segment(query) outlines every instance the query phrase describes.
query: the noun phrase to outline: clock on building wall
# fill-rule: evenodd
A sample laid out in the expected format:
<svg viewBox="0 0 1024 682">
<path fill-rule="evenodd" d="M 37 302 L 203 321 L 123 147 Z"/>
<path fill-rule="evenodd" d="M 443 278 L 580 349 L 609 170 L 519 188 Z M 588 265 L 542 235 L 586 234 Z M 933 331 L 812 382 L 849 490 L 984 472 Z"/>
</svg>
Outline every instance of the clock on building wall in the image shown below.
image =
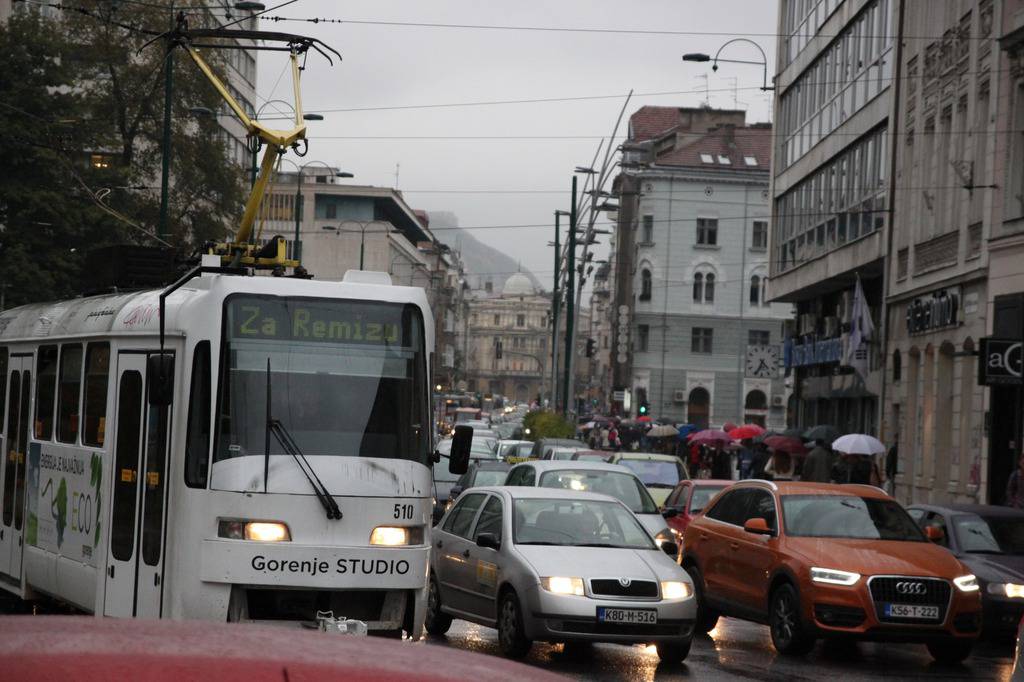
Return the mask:
<svg viewBox="0 0 1024 682">
<path fill-rule="evenodd" d="M 747 376 L 762 378 L 771 378 L 777 376 L 779 364 L 779 350 L 777 346 L 769 345 L 751 345 L 747 347 L 746 362 L 746 372 Z"/>
</svg>

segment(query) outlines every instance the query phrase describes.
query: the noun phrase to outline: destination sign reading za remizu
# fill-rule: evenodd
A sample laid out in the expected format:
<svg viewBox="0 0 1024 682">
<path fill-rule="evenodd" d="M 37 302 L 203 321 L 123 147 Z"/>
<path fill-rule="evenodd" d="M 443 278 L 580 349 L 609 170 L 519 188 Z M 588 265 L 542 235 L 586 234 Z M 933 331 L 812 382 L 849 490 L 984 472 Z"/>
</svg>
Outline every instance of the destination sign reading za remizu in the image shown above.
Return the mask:
<svg viewBox="0 0 1024 682">
<path fill-rule="evenodd" d="M 231 336 L 237 338 L 335 342 L 388 345 L 401 343 L 401 308 L 379 303 L 371 306 L 336 302 L 321 304 L 314 302 L 296 301 L 286 304 L 273 301 L 249 299 L 234 301 L 230 304 Z"/>
</svg>

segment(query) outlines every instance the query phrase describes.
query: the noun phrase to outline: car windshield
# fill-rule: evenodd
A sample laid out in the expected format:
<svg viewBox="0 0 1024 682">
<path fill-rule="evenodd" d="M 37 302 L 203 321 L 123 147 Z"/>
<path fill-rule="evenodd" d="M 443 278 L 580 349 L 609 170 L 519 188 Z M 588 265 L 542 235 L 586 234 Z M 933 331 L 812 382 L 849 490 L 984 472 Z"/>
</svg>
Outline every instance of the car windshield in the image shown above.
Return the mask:
<svg viewBox="0 0 1024 682">
<path fill-rule="evenodd" d="M 472 485 L 476 487 L 489 486 L 497 486 L 503 484 L 507 476 L 507 470 L 489 470 L 478 470 L 475 475 Z"/>
<path fill-rule="evenodd" d="M 1024 518 L 995 516 L 984 517 L 971 514 L 953 516 L 953 524 L 959 544 L 963 551 L 970 553 L 989 553 L 1024 554 Z"/>
<path fill-rule="evenodd" d="M 690 501 L 690 505 L 689 509 L 690 513 L 696 513 L 701 511 L 705 508 L 712 498 L 725 488 L 725 486 L 718 487 L 706 486 L 698 486 L 694 488 Z"/>
<path fill-rule="evenodd" d="M 480 457 L 495 458 L 494 441 L 485 440 L 481 441 L 474 440 L 471 444 L 470 449 L 471 456 L 476 457 Z"/>
<path fill-rule="evenodd" d="M 218 436 L 214 456 L 214 486 L 230 489 L 244 489 L 251 476 L 250 466 L 228 466 L 234 474 L 218 473 L 218 463 L 241 458 L 259 458 L 257 468 L 261 476 L 268 443 L 270 457 L 288 457 L 276 439 L 267 437 L 268 412 L 267 395 L 271 394 L 270 416 L 280 422 L 306 456 L 366 457 L 413 460 L 428 465 L 431 441 L 423 321 L 417 305 L 336 299 L 235 295 L 225 301 L 222 373 L 220 384 Z"/>
<path fill-rule="evenodd" d="M 536 544 L 543 545 L 611 547 L 641 549 L 655 549 L 654 543 L 633 514 L 620 504 L 611 501 L 559 499 L 519 499 L 515 501 L 514 532 L 515 543 L 522 545 Z"/>
<path fill-rule="evenodd" d="M 845 495 L 785 495 L 781 497 L 786 533 L 791 536 L 834 538 L 869 539 L 926 542 L 922 532 L 902 507 L 895 500 Z"/>
<path fill-rule="evenodd" d="M 552 449 L 550 459 L 555 460 L 571 460 L 573 455 L 577 451 L 572 448 L 557 447 Z"/>
<path fill-rule="evenodd" d="M 646 486 L 654 488 L 674 488 L 681 478 L 678 464 L 672 461 L 656 460 L 622 459 L 618 463 L 632 470 Z"/>
<path fill-rule="evenodd" d="M 544 472 L 539 478 L 539 487 L 586 491 L 606 494 L 619 500 L 635 513 L 657 513 L 657 507 L 650 495 L 639 480 L 635 476 L 623 472 L 603 470 L 566 469 Z"/>
</svg>

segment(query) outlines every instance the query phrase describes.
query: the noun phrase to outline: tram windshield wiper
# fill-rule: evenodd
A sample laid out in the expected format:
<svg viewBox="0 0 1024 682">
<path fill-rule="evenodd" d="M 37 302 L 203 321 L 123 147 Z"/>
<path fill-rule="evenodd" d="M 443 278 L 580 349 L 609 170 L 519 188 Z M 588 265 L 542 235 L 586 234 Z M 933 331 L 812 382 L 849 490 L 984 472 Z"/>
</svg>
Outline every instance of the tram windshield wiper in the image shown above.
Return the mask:
<svg viewBox="0 0 1024 682">
<path fill-rule="evenodd" d="M 266 407 L 265 480 L 265 493 L 267 488 L 267 480 L 269 476 L 270 436 L 272 435 L 281 447 L 287 454 L 291 455 L 311 486 L 315 495 L 325 510 L 328 520 L 342 519 L 342 513 L 336 502 L 324 485 L 290 433 L 278 419 L 273 418 L 271 407 L 271 365 L 268 357 L 267 364 Z"/>
</svg>

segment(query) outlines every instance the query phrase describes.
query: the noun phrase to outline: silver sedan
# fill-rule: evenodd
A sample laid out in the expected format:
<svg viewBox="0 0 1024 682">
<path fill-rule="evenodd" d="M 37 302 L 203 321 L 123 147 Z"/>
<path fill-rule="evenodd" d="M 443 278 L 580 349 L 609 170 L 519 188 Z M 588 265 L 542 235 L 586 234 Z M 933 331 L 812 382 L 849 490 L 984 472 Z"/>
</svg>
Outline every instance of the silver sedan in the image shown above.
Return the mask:
<svg viewBox="0 0 1024 682">
<path fill-rule="evenodd" d="M 661 659 L 678 663 L 687 657 L 692 639 L 696 607 L 690 576 L 674 562 L 676 546 L 658 546 L 633 513 L 617 499 L 601 494 L 555 489 L 499 487 L 482 487 L 465 491 L 434 530 L 426 630 L 432 634 L 445 634 L 455 617 L 498 629 L 499 648 L 510 657 L 524 657 L 535 640 L 551 642 L 587 641 L 629 644 L 654 642 Z"/>
</svg>

